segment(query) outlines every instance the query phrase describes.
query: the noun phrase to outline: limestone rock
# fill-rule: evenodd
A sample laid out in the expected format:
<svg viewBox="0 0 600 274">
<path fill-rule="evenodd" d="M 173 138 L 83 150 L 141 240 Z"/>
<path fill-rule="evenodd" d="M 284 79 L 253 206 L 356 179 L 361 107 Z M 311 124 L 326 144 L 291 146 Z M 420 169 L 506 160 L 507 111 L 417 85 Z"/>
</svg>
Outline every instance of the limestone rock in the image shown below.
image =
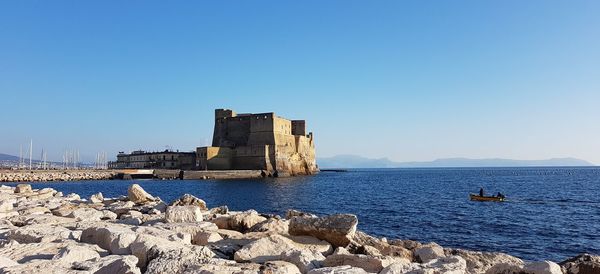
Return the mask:
<svg viewBox="0 0 600 274">
<path fill-rule="evenodd" d="M 549 261 L 543 261 L 541 262 L 533 262 L 526 264 L 523 268 L 523 272 L 527 273 L 528 274 L 562 274 L 562 272 L 561 267 L 557 264 L 553 262 Z"/>
<path fill-rule="evenodd" d="M 127 256 L 111 255 L 108 256 L 80 262 L 76 262 L 73 264 L 73 268 L 79 270 L 88 271 L 89 273 L 102 274 L 141 274 L 140 269 L 136 266 L 138 259 L 134 256 Z"/>
<path fill-rule="evenodd" d="M 111 211 L 107 210 L 102 210 L 102 215 L 101 219 L 104 220 L 116 220 L 118 217 L 119 216 L 115 213 Z"/>
<path fill-rule="evenodd" d="M 206 245 L 217 242 L 224 239 L 222 238 L 220 234 L 214 231 L 200 231 L 193 236 L 192 243 L 198 245 Z"/>
<path fill-rule="evenodd" d="M 356 215 L 346 214 L 337 214 L 318 218 L 304 217 L 294 217 L 290 220 L 289 227 L 289 235 L 309 235 L 327 241 L 335 246 L 347 246 L 350 242 L 356 230 L 358 222 Z"/>
<path fill-rule="evenodd" d="M 428 263 L 421 264 L 415 263 L 411 263 L 407 260 L 391 264 L 384 268 L 379 274 L 399 274 L 408 273 L 415 274 L 419 273 L 444 274 L 464 274 L 466 271 L 466 261 L 462 258 L 458 256 L 450 256 L 448 257 L 443 257 L 429 261 Z"/>
<path fill-rule="evenodd" d="M 243 233 L 249 231 L 250 228 L 257 224 L 262 222 L 266 220 L 266 218 L 259 215 L 254 211 L 245 212 L 233 215 L 228 218 L 228 228 L 230 229 L 239 231 Z"/>
<path fill-rule="evenodd" d="M 295 265 L 291 263 L 283 261 L 268 261 L 270 262 L 266 262 L 263 266 L 261 266 L 262 273 L 277 274 L 299 274 L 301 273 L 298 267 Z"/>
<path fill-rule="evenodd" d="M 498 263 L 486 270 L 485 274 L 518 274 L 522 273 L 522 265 L 513 264 L 509 263 Z M 479 272 L 475 272 L 469 269 L 467 269 L 467 273 L 481 273 Z"/>
<path fill-rule="evenodd" d="M 70 265 L 75 262 L 85 261 L 88 260 L 98 258 L 100 257 L 100 254 L 96 251 L 90 248 L 82 246 L 76 245 L 70 245 L 60 249 L 56 255 L 51 259 L 57 260 L 66 265 Z"/>
<path fill-rule="evenodd" d="M 422 263 L 426 263 L 432 260 L 439 258 L 446 256 L 445 255 L 443 248 L 437 244 L 433 243 L 429 243 L 429 244 L 424 245 L 415 249 L 414 251 L 414 255 L 417 260 Z"/>
<path fill-rule="evenodd" d="M 499 269 L 517 268 L 521 268 L 524 264 L 522 260 L 512 256 L 503 253 L 489 252 L 482 252 L 472 251 L 457 249 L 446 251 L 446 255 L 456 255 L 461 257 L 466 260 L 467 266 L 467 273 L 472 274 L 485 273 L 489 269 L 496 265 L 505 264 L 501 267 L 499 267 L 494 271 L 499 271 Z M 513 266 L 515 267 L 508 267 Z"/>
<path fill-rule="evenodd" d="M 130 246 L 135 240 L 137 236 L 131 229 L 124 225 L 113 225 L 115 224 L 101 227 L 97 226 L 93 226 L 83 230 L 81 237 L 81 242 L 96 244 L 103 249 L 108 250 L 113 254 L 120 255 L 127 255 L 131 254 Z"/>
<path fill-rule="evenodd" d="M 2 269 L 6 267 L 15 266 L 19 264 L 15 261 L 9 258 L 4 256 L 0 256 L 0 269 Z"/>
<path fill-rule="evenodd" d="M 137 184 L 132 184 L 128 189 L 128 197 L 130 201 L 135 203 L 138 204 L 142 204 L 148 202 L 154 201 L 155 199 L 152 195 L 148 194 L 142 187 Z"/>
<path fill-rule="evenodd" d="M 195 206 L 169 206 L 166 211 L 165 218 L 166 222 L 171 223 L 188 223 L 199 222 L 203 221 L 201 212 L 199 207 Z"/>
<path fill-rule="evenodd" d="M 45 207 L 37 206 L 38 207 L 34 207 L 23 210 L 19 212 L 21 216 L 22 215 L 34 215 L 51 213 L 49 209 Z"/>
<path fill-rule="evenodd" d="M 288 209 L 286 213 L 286 214 L 285 218 L 289 220 L 294 217 L 306 217 L 317 218 L 318 216 L 313 214 L 300 211 L 292 209 Z"/>
<path fill-rule="evenodd" d="M 9 212 L 13 210 L 13 202 L 8 200 L 3 200 L 1 201 L 0 202 L 0 212 Z"/>
<path fill-rule="evenodd" d="M 31 185 L 27 184 L 18 184 L 15 189 L 14 192 L 15 193 L 32 193 L 32 189 Z"/>
<path fill-rule="evenodd" d="M 306 273 L 311 270 L 322 267 L 325 257 L 319 252 L 307 250 L 288 250 L 280 254 L 280 259 L 284 261 L 292 263 L 297 266 L 301 273 Z"/>
<path fill-rule="evenodd" d="M 289 221 L 287 220 L 283 220 L 274 218 L 270 218 L 251 227 L 249 231 L 256 232 L 264 232 L 268 231 L 275 232 L 281 234 L 287 234 L 289 229 Z"/>
<path fill-rule="evenodd" d="M 61 239 L 78 239 L 79 237 L 78 233 L 75 232 L 63 227 L 43 224 L 36 224 L 17 228 L 9 231 L 8 235 L 8 239 L 16 241 L 20 243 L 32 243 L 49 242 Z"/>
<path fill-rule="evenodd" d="M 312 271 L 307 272 L 307 274 L 370 274 L 361 268 L 349 266 L 350 265 L 345 265 L 343 266 L 331 267 L 327 267 L 316 269 L 310 270 Z"/>
<path fill-rule="evenodd" d="M 208 210 L 207 205 L 206 207 L 206 202 L 192 195 L 188 194 L 185 194 L 173 202 L 172 201 L 171 206 L 197 206 L 202 210 Z"/>
<path fill-rule="evenodd" d="M 292 240 L 294 245 L 301 249 L 304 249 L 313 251 L 318 252 L 326 256 L 332 253 L 334 250 L 331 244 L 330 245 L 327 241 L 321 240 L 312 236 L 297 236 L 283 235 Z"/>
<path fill-rule="evenodd" d="M 562 268 L 566 274 L 591 274 L 600 273 L 600 256 L 595 256 L 588 254 L 582 254 L 564 261 L 559 264 Z"/>
<path fill-rule="evenodd" d="M 102 212 L 92 208 L 80 208 L 73 210 L 67 217 L 74 218 L 79 221 L 100 221 L 100 219 L 105 216 Z"/>
<path fill-rule="evenodd" d="M 377 257 L 359 254 L 332 254 L 323 261 L 323 266 L 330 267 L 347 265 L 361 268 L 368 272 L 373 272 L 377 273 L 381 271 L 387 264 L 384 265 L 384 261 Z"/>
<path fill-rule="evenodd" d="M 280 235 L 271 235 L 271 236 L 254 241 L 244 246 L 233 255 L 236 262 L 247 262 L 262 263 L 269 261 L 279 260 L 281 254 L 289 250 L 297 249 L 292 240 Z"/>
<path fill-rule="evenodd" d="M 214 259 L 209 257 L 204 247 L 200 247 L 203 249 L 197 250 L 191 250 L 177 249 L 161 252 L 157 252 L 153 249 L 149 251 L 149 257 L 153 259 L 149 261 L 145 274 L 179 273 L 211 273 L 209 272 L 203 272 L 202 269 L 194 269 L 198 271 L 192 271 L 192 268 L 196 268 L 200 265 L 205 264 L 209 264 L 212 262 L 232 263 L 231 261 Z M 215 272 L 218 273 L 236 273 L 231 271 L 229 272 Z"/>
<path fill-rule="evenodd" d="M 102 203 L 104 200 L 103 194 L 100 192 L 92 195 L 91 195 L 89 199 L 91 203 Z"/>
</svg>

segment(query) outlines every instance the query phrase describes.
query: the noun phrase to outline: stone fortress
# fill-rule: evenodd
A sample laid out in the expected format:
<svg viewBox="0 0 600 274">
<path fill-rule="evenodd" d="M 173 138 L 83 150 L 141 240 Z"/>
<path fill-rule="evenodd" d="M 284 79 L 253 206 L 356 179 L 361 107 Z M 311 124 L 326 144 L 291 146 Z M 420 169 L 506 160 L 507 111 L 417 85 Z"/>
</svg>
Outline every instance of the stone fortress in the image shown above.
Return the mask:
<svg viewBox="0 0 600 274">
<path fill-rule="evenodd" d="M 196 153 L 196 163 L 197 169 L 204 170 L 263 170 L 265 176 L 273 176 L 306 175 L 318 172 L 315 155 L 315 147 L 312 132 L 306 134 L 306 124 L 304 120 L 289 120 L 278 116 L 274 113 L 238 114 L 228 109 L 216 109 L 214 130 L 212 146 L 198 147 Z"/>
</svg>

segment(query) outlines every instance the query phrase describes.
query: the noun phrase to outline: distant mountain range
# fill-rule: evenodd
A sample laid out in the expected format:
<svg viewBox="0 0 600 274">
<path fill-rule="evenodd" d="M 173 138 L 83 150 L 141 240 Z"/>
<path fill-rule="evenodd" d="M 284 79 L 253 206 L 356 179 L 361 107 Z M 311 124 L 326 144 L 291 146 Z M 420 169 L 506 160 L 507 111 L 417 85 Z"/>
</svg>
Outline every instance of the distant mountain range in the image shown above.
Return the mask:
<svg viewBox="0 0 600 274">
<path fill-rule="evenodd" d="M 323 158 L 318 158 L 317 163 L 320 168 L 406 168 L 429 167 L 521 167 L 544 166 L 594 166 L 593 164 L 584 160 L 573 158 L 555 158 L 543 160 L 518 160 L 495 158 L 487 159 L 452 158 L 438 159 L 433 161 L 413 162 L 395 162 L 385 158 L 375 159 L 354 155 L 338 155 L 333 157 Z"/>
<path fill-rule="evenodd" d="M 4 154 L 0 153 L 0 161 L 18 161 L 19 159 L 19 157 L 6 154 Z"/>
</svg>

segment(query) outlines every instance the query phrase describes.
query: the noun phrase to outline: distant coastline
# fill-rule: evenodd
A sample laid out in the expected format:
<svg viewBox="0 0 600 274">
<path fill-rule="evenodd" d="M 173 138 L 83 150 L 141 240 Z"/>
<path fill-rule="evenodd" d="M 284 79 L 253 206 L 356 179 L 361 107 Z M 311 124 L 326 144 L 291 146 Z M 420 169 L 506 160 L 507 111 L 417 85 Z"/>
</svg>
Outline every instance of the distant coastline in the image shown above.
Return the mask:
<svg viewBox="0 0 600 274">
<path fill-rule="evenodd" d="M 317 163 L 320 168 L 330 169 L 333 168 L 482 168 L 487 167 L 491 168 L 496 167 L 590 167 L 595 165 L 587 161 L 574 158 L 556 158 L 540 160 L 520 160 L 496 158 L 484 159 L 456 158 L 451 158 L 437 159 L 433 161 L 413 162 L 395 162 L 385 158 L 375 159 L 354 155 L 339 155 L 331 157 L 317 159 Z"/>
</svg>

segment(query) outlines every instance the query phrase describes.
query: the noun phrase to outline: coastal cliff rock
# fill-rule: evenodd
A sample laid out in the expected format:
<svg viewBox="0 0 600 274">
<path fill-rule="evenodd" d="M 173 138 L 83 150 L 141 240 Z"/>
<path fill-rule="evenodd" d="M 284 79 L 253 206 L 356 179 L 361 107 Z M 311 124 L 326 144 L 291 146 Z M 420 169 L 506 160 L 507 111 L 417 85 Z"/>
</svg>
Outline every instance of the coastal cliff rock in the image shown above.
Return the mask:
<svg viewBox="0 0 600 274">
<path fill-rule="evenodd" d="M 355 215 L 340 214 L 321 217 L 296 211 L 289 211 L 289 219 L 254 211 L 232 212 L 225 208 L 202 209 L 201 199 L 186 194 L 169 205 L 152 196 L 136 185 L 131 185 L 128 197 L 106 198 L 95 195 L 87 201 L 74 194 L 64 195 L 52 189 L 34 189 L 28 184 L 17 187 L 0 186 L 0 273 L 184 273 L 254 273 L 258 274 L 289 273 L 345 273 L 368 273 L 391 274 L 397 273 L 458 274 L 560 274 L 584 274 L 597 273 L 600 268 L 600 257 L 584 254 L 558 264 L 547 261 L 526 263 L 507 254 L 444 248 L 434 243 L 424 244 L 415 241 L 378 238 L 356 229 L 358 221 Z"/>
<path fill-rule="evenodd" d="M 292 217 L 289 224 L 289 235 L 309 235 L 328 242 L 335 246 L 347 246 L 351 241 L 353 236 L 356 231 L 358 220 L 356 216 L 351 214 L 337 214 L 328 216 L 315 218 L 311 217 L 299 217 L 301 216 Z"/>
</svg>

